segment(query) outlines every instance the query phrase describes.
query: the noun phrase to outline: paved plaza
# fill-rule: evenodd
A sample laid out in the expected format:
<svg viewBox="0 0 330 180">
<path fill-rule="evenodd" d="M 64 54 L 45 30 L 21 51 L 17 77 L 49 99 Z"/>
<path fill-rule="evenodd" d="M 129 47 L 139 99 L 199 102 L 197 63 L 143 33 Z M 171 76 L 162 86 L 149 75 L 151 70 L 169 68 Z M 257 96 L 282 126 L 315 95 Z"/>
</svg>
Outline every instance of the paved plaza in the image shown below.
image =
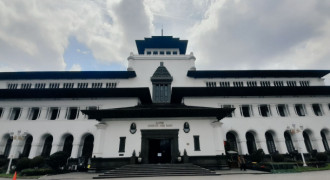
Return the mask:
<svg viewBox="0 0 330 180">
<path fill-rule="evenodd" d="M 245 172 L 243 172 L 236 170 L 231 170 L 229 171 L 218 171 L 222 175 L 216 176 L 179 176 L 157 177 L 152 177 L 130 178 L 117 178 L 111 180 L 171 180 L 175 179 L 180 180 L 198 180 L 202 179 L 213 180 L 234 180 L 238 179 L 251 180 L 265 180 L 263 179 L 272 180 L 282 180 L 286 179 L 295 180 L 299 180 L 322 179 L 328 179 L 329 175 L 330 175 L 330 171 L 317 171 L 311 172 L 295 173 L 277 174 L 273 174 L 254 171 L 249 170 Z M 66 174 L 49 176 L 44 176 L 39 179 L 46 180 L 74 180 L 78 179 L 85 180 L 89 180 L 93 177 L 99 174 L 85 173 L 70 173 Z M 0 178 L 0 180 L 8 180 L 8 178 Z"/>
</svg>

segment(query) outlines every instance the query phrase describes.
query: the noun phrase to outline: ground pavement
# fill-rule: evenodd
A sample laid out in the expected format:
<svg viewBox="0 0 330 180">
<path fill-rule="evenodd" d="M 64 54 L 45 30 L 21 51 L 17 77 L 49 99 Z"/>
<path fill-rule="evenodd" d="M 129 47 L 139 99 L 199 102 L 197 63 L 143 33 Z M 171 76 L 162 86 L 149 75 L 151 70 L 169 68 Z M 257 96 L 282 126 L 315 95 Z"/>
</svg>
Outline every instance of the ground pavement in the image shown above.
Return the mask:
<svg viewBox="0 0 330 180">
<path fill-rule="evenodd" d="M 276 174 L 264 173 L 262 172 L 249 170 L 245 171 L 241 171 L 234 169 L 235 170 L 221 171 L 216 172 L 222 175 L 216 176 L 179 176 L 157 177 L 152 177 L 130 178 L 125 178 L 111 179 L 114 180 L 174 180 L 172 179 L 179 180 L 199 180 L 203 179 L 212 180 L 235 180 L 239 179 L 250 180 L 265 180 L 263 179 L 272 180 L 287 180 L 285 179 L 294 180 L 299 180 L 322 179 L 328 179 L 330 174 L 330 170 L 324 171 L 305 172 L 301 173 L 296 173 Z M 67 174 L 56 175 L 50 176 L 43 176 L 39 179 L 48 180 L 75 180 L 79 179 L 84 180 L 90 180 L 99 174 L 85 173 L 69 173 Z M 8 180 L 8 178 L 0 178 L 0 180 Z M 21 179 L 16 179 L 19 180 Z"/>
</svg>

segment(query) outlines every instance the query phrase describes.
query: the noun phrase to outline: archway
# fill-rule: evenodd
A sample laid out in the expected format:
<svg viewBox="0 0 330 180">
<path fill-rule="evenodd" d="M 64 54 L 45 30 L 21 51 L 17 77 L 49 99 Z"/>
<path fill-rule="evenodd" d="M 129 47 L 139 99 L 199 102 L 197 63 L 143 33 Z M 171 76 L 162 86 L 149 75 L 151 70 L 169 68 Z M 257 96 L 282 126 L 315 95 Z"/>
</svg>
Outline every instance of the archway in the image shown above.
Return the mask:
<svg viewBox="0 0 330 180">
<path fill-rule="evenodd" d="M 6 157 L 10 157 L 9 156 L 11 149 L 13 140 L 9 134 L 8 134 L 4 136 L 4 141 L 6 144 L 5 146 L 3 155 Z"/>
<path fill-rule="evenodd" d="M 308 133 L 305 131 L 303 131 L 304 142 L 307 150 L 309 153 L 312 153 L 313 149 L 312 144 L 310 140 L 310 136 L 309 133 Z"/>
<path fill-rule="evenodd" d="M 43 149 L 41 155 L 41 156 L 45 157 L 49 157 L 51 152 L 52 147 L 53 137 L 52 135 L 49 135 L 45 138 L 44 143 Z"/>
<path fill-rule="evenodd" d="M 24 147 L 22 153 L 21 157 L 28 157 L 30 153 L 32 143 L 33 139 L 34 138 L 30 135 L 29 134 L 26 138 Z"/>
<path fill-rule="evenodd" d="M 286 146 L 289 153 L 291 153 L 295 151 L 295 150 L 292 140 L 291 136 L 289 132 L 290 131 L 285 131 L 284 134 Z"/>
<path fill-rule="evenodd" d="M 226 138 L 227 142 L 225 146 L 226 153 L 226 155 L 228 151 L 234 151 L 238 153 L 237 143 L 236 139 L 236 135 L 232 132 L 228 132 L 226 135 Z"/>
<path fill-rule="evenodd" d="M 94 136 L 90 134 L 86 136 L 85 135 L 82 151 L 81 156 L 86 158 L 90 158 L 92 156 L 94 144 Z"/>
<path fill-rule="evenodd" d="M 68 135 L 68 137 L 67 135 L 64 141 L 63 150 L 65 152 L 70 156 L 71 156 L 73 144 L 73 137 L 72 135 Z"/>
<path fill-rule="evenodd" d="M 276 152 L 276 148 L 272 133 L 268 131 L 265 133 L 267 147 L 269 154 L 272 154 Z"/>
<path fill-rule="evenodd" d="M 252 153 L 257 151 L 256 145 L 255 138 L 254 134 L 251 132 L 247 132 L 246 134 L 247 146 L 249 154 L 253 154 Z"/>
<path fill-rule="evenodd" d="M 324 148 L 326 151 L 330 151 L 330 150 L 328 142 L 327 136 L 329 133 L 329 131 L 325 130 L 323 130 L 319 133 L 321 133 L 322 140 L 324 147 Z"/>
</svg>

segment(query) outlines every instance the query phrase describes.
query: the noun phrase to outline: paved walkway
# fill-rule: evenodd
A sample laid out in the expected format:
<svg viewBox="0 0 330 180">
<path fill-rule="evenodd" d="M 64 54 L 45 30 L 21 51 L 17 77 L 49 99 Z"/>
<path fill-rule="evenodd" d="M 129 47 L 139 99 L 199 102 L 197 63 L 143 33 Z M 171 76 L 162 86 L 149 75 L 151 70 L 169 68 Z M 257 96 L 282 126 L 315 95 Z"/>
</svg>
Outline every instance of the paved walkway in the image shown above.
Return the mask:
<svg viewBox="0 0 330 180">
<path fill-rule="evenodd" d="M 279 174 L 273 174 L 256 171 L 248 170 L 246 172 L 237 170 L 233 170 L 223 171 L 216 172 L 222 175 L 216 176 L 209 176 L 205 177 L 199 176 L 179 176 L 157 177 L 152 177 L 130 178 L 126 178 L 110 179 L 113 180 L 170 180 L 174 179 L 179 180 L 198 180 L 202 179 L 213 180 L 235 180 L 239 178 L 244 178 L 244 180 L 265 180 L 263 179 L 272 180 L 281 180 L 285 179 L 296 180 L 324 179 L 329 179 L 330 170 L 326 171 L 319 171 L 299 173 Z M 93 177 L 99 175 L 94 173 L 80 173 L 71 173 L 58 175 L 48 176 L 44 176 L 39 179 L 46 180 L 74 180 L 78 179 L 85 180 L 91 180 Z M 8 180 L 8 178 L 0 178 L 0 180 Z M 21 179 L 16 179 L 19 180 Z"/>
</svg>

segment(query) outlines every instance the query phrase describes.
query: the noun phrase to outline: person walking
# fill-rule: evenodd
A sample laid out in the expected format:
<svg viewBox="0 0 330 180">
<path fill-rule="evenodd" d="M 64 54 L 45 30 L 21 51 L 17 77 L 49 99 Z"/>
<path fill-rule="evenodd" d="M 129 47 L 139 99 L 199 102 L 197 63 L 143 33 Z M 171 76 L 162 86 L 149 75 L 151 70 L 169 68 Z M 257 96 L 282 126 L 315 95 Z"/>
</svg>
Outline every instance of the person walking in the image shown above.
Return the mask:
<svg viewBox="0 0 330 180">
<path fill-rule="evenodd" d="M 246 162 L 243 156 L 238 156 L 238 165 L 239 165 L 241 172 L 242 170 L 246 171 Z"/>
</svg>

